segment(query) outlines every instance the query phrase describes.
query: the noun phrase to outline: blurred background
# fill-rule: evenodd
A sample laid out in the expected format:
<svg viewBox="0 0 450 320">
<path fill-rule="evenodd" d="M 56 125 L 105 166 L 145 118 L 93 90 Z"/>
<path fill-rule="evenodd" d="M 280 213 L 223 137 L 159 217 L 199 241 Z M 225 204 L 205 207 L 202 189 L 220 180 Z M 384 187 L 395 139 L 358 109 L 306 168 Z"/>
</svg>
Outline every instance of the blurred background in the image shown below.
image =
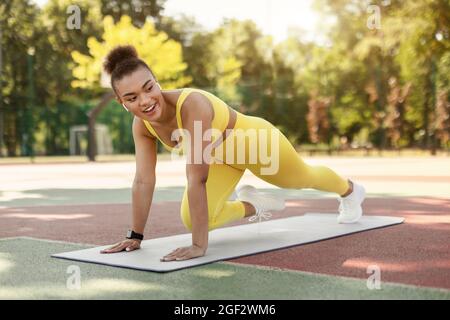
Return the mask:
<svg viewBox="0 0 450 320">
<path fill-rule="evenodd" d="M 362 154 L 394 152 L 399 155 L 406 152 L 449 155 L 450 144 L 450 0 L 395 1 L 333 0 L 247 0 L 243 1 L 179 0 L 120 1 L 112 0 L 1 0 L 0 8 L 0 157 L 81 156 L 93 161 L 96 155 L 131 155 L 135 152 L 131 130 L 132 117 L 114 100 L 106 78 L 101 71 L 102 61 L 109 50 L 119 44 L 132 44 L 153 70 L 164 89 L 195 87 L 210 91 L 240 112 L 265 118 L 279 128 L 301 152 L 343 153 L 360 150 Z"/>
</svg>

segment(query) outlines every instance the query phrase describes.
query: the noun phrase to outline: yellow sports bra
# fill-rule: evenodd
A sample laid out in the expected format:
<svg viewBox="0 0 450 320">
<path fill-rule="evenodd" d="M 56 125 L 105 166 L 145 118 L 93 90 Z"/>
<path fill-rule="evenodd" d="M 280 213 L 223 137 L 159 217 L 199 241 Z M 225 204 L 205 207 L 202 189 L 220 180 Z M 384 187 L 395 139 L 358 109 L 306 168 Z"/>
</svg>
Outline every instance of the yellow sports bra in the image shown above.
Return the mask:
<svg viewBox="0 0 450 320">
<path fill-rule="evenodd" d="M 229 118 L 229 114 L 228 105 L 223 101 L 219 98 L 212 94 L 206 91 L 200 89 L 188 88 L 183 88 L 181 93 L 177 101 L 176 106 L 176 115 L 177 125 L 179 129 L 183 129 L 182 125 L 181 112 L 181 108 L 184 102 L 188 95 L 192 92 L 196 92 L 200 93 L 206 97 L 211 103 L 213 107 L 214 112 L 214 116 L 212 121 L 211 128 L 217 129 L 221 133 L 225 130 L 228 124 Z M 172 147 L 164 143 L 158 135 L 151 125 L 147 120 L 143 120 L 144 124 L 151 134 L 155 136 L 163 145 L 166 149 L 172 152 L 175 151 L 179 153 L 183 153 L 182 148 L 178 147 Z M 216 140 L 219 136 L 213 133 L 212 142 Z"/>
</svg>

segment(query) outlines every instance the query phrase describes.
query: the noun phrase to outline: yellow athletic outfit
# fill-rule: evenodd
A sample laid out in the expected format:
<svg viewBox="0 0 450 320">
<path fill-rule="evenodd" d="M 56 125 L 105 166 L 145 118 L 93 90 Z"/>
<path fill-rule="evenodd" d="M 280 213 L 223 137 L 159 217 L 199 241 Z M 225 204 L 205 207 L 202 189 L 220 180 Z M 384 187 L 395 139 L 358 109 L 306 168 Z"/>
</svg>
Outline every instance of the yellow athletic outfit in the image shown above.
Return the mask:
<svg viewBox="0 0 450 320">
<path fill-rule="evenodd" d="M 349 182 L 327 167 L 321 166 L 312 166 L 305 163 L 282 132 L 265 119 L 253 116 L 246 115 L 236 111 L 237 117 L 234 128 L 222 143 L 211 153 L 216 162 L 210 164 L 206 185 L 209 221 L 209 231 L 231 222 L 241 219 L 245 216 L 245 207 L 241 201 L 232 201 L 228 200 L 245 171 L 247 169 L 263 180 L 281 188 L 299 189 L 306 188 L 311 188 L 322 191 L 332 192 L 342 195 L 349 189 Z M 209 99 L 214 109 L 214 116 L 211 127 L 223 132 L 227 126 L 229 118 L 229 112 L 227 104 L 213 94 L 200 89 L 184 88 L 176 104 L 176 114 L 178 127 L 182 129 L 181 112 L 181 106 L 188 95 L 192 92 L 199 92 Z M 276 149 L 278 162 L 277 170 L 273 173 L 269 174 L 262 172 L 267 165 L 267 161 L 263 161 L 258 157 L 254 158 L 250 149 L 253 143 L 257 143 L 262 140 L 260 133 L 266 136 L 266 144 L 270 146 L 275 141 L 274 134 L 278 141 L 278 145 Z M 186 187 L 182 200 L 180 214 L 183 222 L 187 229 L 191 231 L 191 223 L 187 191 Z M 165 144 L 159 137 L 148 121 L 144 120 L 146 127 L 164 146 L 168 150 L 172 152 L 183 153 L 182 148 L 173 148 Z M 238 129 L 247 132 L 253 131 L 257 134 L 245 136 L 243 141 Z M 244 158 L 238 158 L 239 151 L 243 154 Z M 269 157 L 275 157 L 272 148 Z M 219 136 L 213 135 L 212 141 L 216 140 Z"/>
</svg>

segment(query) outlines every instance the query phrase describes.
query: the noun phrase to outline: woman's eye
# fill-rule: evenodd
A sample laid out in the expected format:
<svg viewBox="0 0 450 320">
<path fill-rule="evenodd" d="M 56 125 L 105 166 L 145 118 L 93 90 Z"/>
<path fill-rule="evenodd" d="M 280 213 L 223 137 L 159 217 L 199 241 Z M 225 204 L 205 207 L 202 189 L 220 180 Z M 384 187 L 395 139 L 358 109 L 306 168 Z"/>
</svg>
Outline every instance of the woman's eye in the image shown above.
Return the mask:
<svg viewBox="0 0 450 320">
<path fill-rule="evenodd" d="M 148 89 L 149 92 L 153 87 L 154 86 L 150 86 Z"/>
<path fill-rule="evenodd" d="M 135 98 L 131 98 L 133 99 L 128 100 L 128 102 L 131 102 L 135 101 Z"/>
</svg>

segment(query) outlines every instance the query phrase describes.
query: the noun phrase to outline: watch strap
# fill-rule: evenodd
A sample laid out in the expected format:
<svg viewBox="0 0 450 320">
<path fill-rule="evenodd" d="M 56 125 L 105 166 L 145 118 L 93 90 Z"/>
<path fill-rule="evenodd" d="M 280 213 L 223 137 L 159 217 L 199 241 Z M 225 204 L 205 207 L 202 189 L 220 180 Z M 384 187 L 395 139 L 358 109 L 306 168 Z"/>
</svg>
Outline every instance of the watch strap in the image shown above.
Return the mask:
<svg viewBox="0 0 450 320">
<path fill-rule="evenodd" d="M 141 234 L 137 233 L 132 230 L 128 230 L 126 238 L 129 239 L 134 239 L 143 240 L 144 237 L 143 234 Z"/>
</svg>

